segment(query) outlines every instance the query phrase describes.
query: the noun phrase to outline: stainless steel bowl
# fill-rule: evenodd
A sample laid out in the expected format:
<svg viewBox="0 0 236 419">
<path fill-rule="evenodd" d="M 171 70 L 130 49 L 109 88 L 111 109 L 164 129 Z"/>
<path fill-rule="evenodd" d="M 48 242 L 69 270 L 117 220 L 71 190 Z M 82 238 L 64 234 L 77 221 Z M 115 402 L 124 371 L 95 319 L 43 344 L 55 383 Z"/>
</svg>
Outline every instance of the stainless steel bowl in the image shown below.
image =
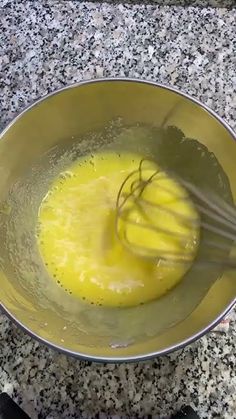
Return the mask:
<svg viewBox="0 0 236 419">
<path fill-rule="evenodd" d="M 2 239 L 0 247 L 1 279 L 1 302 L 3 310 L 19 325 L 27 332 L 44 343 L 68 354 L 98 361 L 131 361 L 149 358 L 175 350 L 195 340 L 214 327 L 231 308 L 235 302 L 236 282 L 232 275 L 226 274 L 219 276 L 217 280 L 205 282 L 200 278 L 187 288 L 182 290 L 177 298 L 165 300 L 165 313 L 163 309 L 164 305 L 150 306 L 140 309 L 134 309 L 112 312 L 91 311 L 88 306 L 80 309 L 60 291 L 58 287 L 51 288 L 45 270 L 40 261 L 35 242 L 34 232 L 38 208 L 52 178 L 58 173 L 65 162 L 60 156 L 69 156 L 69 150 L 75 149 L 82 154 L 97 148 L 102 140 L 95 140 L 89 133 L 101 132 L 110 122 L 119 120 L 126 126 L 140 125 L 157 126 L 174 125 L 183 131 L 186 137 L 197 139 L 214 153 L 229 178 L 232 194 L 235 200 L 236 194 L 236 172 L 235 167 L 236 145 L 234 132 L 220 117 L 196 100 L 174 89 L 145 81 L 129 79 L 103 79 L 83 82 L 64 88 L 41 99 L 29 107 L 13 120 L 1 134 L 0 151 L 0 210 L 1 222 L 0 231 Z M 157 323 L 162 316 L 165 320 L 161 329 L 153 331 L 146 326 L 150 323 Z M 197 300 L 196 295 L 198 288 L 202 290 Z M 188 305 L 195 297 L 196 304 Z M 182 307 L 189 305 L 188 310 L 182 311 Z M 137 328 L 137 334 L 130 331 Z"/>
</svg>

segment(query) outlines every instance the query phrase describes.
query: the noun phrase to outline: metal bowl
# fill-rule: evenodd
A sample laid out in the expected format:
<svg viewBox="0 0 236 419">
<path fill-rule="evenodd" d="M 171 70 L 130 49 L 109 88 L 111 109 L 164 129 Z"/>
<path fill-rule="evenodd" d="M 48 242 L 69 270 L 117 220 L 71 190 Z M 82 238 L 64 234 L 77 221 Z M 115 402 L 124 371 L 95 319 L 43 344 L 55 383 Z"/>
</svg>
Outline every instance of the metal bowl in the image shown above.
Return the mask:
<svg viewBox="0 0 236 419">
<path fill-rule="evenodd" d="M 94 138 L 93 133 L 102 132 L 113 121 L 121 121 L 124 126 L 144 126 L 156 127 L 175 126 L 183 132 L 186 137 L 196 139 L 214 153 L 229 179 L 232 195 L 236 197 L 236 172 L 235 167 L 236 145 L 234 132 L 220 117 L 196 100 L 174 89 L 146 81 L 127 79 L 103 79 L 83 82 L 64 88 L 37 101 L 13 120 L 1 134 L 0 151 L 0 231 L 2 239 L 0 247 L 1 280 L 1 302 L 3 310 L 20 326 L 27 332 L 44 343 L 68 354 L 92 360 L 118 362 L 146 359 L 178 349 L 198 338 L 215 326 L 231 308 L 235 302 L 236 282 L 233 276 L 225 273 L 210 281 L 200 278 L 187 288 L 176 288 L 171 295 L 156 305 L 146 305 L 141 309 L 99 311 L 87 306 L 78 308 L 75 302 L 64 296 L 57 286 L 50 286 L 45 269 L 38 255 L 34 234 L 38 208 L 51 180 L 62 168 L 70 154 L 68 150 L 74 150 L 73 156 L 97 149 L 102 141 L 102 136 Z M 149 328 L 149 323 L 157 324 L 163 318 L 162 329 Z M 195 298 L 199 288 L 203 291 Z M 187 305 L 189 310 L 182 310 Z"/>
</svg>

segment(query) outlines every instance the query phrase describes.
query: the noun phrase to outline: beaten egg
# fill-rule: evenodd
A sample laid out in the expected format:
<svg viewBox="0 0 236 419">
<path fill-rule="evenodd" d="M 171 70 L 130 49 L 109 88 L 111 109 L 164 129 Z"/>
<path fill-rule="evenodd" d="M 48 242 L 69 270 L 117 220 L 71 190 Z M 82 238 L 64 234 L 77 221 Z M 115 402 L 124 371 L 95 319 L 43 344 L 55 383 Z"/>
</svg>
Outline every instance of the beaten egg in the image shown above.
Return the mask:
<svg viewBox="0 0 236 419">
<path fill-rule="evenodd" d="M 127 307 L 139 305 L 161 297 L 181 280 L 191 264 L 198 247 L 199 233 L 197 225 L 183 225 L 183 219 L 173 216 L 172 212 L 176 211 L 196 220 L 198 215 L 190 199 L 181 199 L 188 196 L 182 187 L 165 174 L 161 177 L 160 182 L 164 182 L 164 188 L 167 192 L 156 192 L 150 187 L 146 192 L 146 198 L 151 199 L 154 204 L 167 206 L 171 211 L 164 212 L 158 220 L 157 226 L 167 226 L 169 230 L 173 231 L 173 235 L 169 235 L 156 231 L 143 230 L 129 224 L 127 231 L 132 242 L 144 246 L 148 246 L 152 249 L 160 249 L 171 252 L 178 251 L 188 255 L 188 262 L 168 262 L 157 257 L 150 258 L 141 256 L 125 246 L 116 234 L 116 206 L 117 194 L 124 179 L 139 166 L 141 156 L 131 153 L 102 152 L 79 159 L 57 177 L 41 204 L 39 212 L 37 237 L 40 254 L 47 270 L 53 280 L 67 292 L 78 298 L 94 304 L 112 307 Z M 175 234 L 184 233 L 185 241 L 177 240 Z M 135 208 L 131 215 L 140 220 L 140 215 Z M 155 218 L 155 214 L 151 211 L 150 216 Z"/>
</svg>

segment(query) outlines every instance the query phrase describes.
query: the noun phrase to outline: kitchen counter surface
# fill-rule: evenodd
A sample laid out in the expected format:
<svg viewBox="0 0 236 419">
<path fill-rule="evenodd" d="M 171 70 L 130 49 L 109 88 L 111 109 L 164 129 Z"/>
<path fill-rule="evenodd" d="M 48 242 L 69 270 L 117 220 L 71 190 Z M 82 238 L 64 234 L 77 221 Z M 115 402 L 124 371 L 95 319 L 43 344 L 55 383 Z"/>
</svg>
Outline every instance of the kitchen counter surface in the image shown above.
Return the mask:
<svg viewBox="0 0 236 419">
<path fill-rule="evenodd" d="M 236 129 L 236 9 L 232 7 L 235 1 L 178 1 L 164 0 L 153 3 L 141 2 L 118 3 L 66 1 L 53 0 L 32 2 L 15 0 L 11 1 L 1 0 L 0 41 L 0 128 L 4 127 L 16 114 L 35 99 L 67 84 L 84 79 L 107 76 L 119 76 L 140 77 L 177 87 L 201 100 L 217 112 Z M 70 359 L 43 346 L 14 326 L 4 315 L 0 316 L 0 390 L 8 392 L 33 419 L 92 418 L 100 412 L 100 418 L 140 418 L 149 414 L 156 418 L 166 418 L 184 404 L 188 404 L 197 409 L 201 418 L 236 419 L 236 401 L 235 348 L 236 326 L 235 315 L 231 314 L 230 329 L 225 335 L 213 332 L 181 351 L 151 361 L 126 365 L 101 365 Z M 218 4 L 224 7 L 213 7 Z"/>
</svg>

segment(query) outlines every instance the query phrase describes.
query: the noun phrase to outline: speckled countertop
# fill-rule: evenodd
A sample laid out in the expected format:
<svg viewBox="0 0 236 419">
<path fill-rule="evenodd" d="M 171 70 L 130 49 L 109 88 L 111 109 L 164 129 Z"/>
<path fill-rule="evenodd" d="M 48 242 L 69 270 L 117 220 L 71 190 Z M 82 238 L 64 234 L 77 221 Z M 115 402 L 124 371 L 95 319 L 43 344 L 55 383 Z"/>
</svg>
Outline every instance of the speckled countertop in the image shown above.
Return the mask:
<svg viewBox="0 0 236 419">
<path fill-rule="evenodd" d="M 64 1 L 51 0 L 39 1 L 1 0 L 0 41 L 0 123 L 1 129 L 18 112 L 33 100 L 67 84 L 84 79 L 106 76 L 121 76 L 140 77 L 175 86 L 208 104 L 236 128 L 236 10 L 232 7 L 235 1 L 214 0 L 210 1 L 158 0 L 154 3 L 141 2 L 119 3 Z M 230 329 L 227 335 L 212 333 L 179 352 L 148 362 L 125 365 L 98 365 L 71 359 L 48 349 L 24 334 L 2 315 L 0 319 L 0 390 L 5 390 L 22 406 L 32 419 L 91 418 L 101 411 L 101 417 L 139 418 L 149 414 L 156 418 L 166 418 L 184 404 L 190 404 L 198 410 L 201 418 L 236 419 L 236 402 L 235 345 L 236 329 L 235 315 L 231 316 Z"/>
</svg>

